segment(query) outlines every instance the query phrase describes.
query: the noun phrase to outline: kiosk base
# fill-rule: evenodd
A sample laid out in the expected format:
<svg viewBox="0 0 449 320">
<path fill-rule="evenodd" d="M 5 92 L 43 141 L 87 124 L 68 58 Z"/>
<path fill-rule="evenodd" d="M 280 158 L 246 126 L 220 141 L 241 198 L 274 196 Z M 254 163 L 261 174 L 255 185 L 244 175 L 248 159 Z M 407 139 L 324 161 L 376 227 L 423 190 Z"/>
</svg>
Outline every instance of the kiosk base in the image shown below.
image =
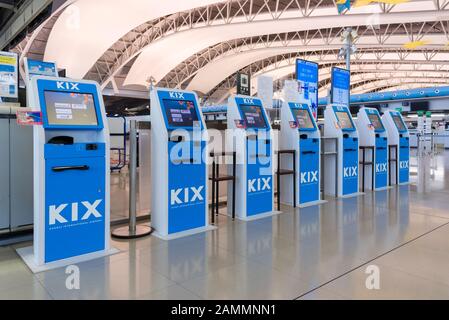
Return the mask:
<svg viewBox="0 0 449 320">
<path fill-rule="evenodd" d="M 213 226 L 208 226 L 206 227 L 202 227 L 185 231 L 181 232 L 179 232 L 167 235 L 162 235 L 156 230 L 154 231 L 152 235 L 163 240 L 167 241 L 176 239 L 196 234 L 218 229 L 217 227 Z"/>
<path fill-rule="evenodd" d="M 260 219 L 272 216 L 277 215 L 283 212 L 279 211 L 270 211 L 272 212 L 263 213 L 248 217 L 242 217 L 236 216 L 236 219 L 243 221 L 251 221 Z"/>
<path fill-rule="evenodd" d="M 363 192 L 359 192 L 355 193 L 347 195 L 343 195 L 340 197 L 338 198 L 350 198 L 360 196 L 366 194 Z"/>
<path fill-rule="evenodd" d="M 329 202 L 325 200 L 316 200 L 318 201 L 314 201 L 298 205 L 299 208 L 304 208 L 313 206 L 318 205 L 319 205 Z"/>
<path fill-rule="evenodd" d="M 373 190 L 376 191 L 383 191 L 388 190 L 394 188 L 390 186 L 385 186 L 387 187 L 377 188 Z"/>
<path fill-rule="evenodd" d="M 412 183 L 410 182 L 404 182 L 403 183 L 399 183 L 397 184 L 402 186 L 403 185 L 409 185 Z"/>
<path fill-rule="evenodd" d="M 35 262 L 33 246 L 29 246 L 31 247 L 26 247 L 17 249 L 16 251 L 18 254 L 33 273 L 37 273 L 63 267 L 70 265 L 88 261 L 116 254 L 121 251 L 115 248 L 111 248 L 107 251 L 101 251 L 88 254 L 66 259 L 61 260 L 49 263 L 42 265 L 37 265 Z"/>
</svg>

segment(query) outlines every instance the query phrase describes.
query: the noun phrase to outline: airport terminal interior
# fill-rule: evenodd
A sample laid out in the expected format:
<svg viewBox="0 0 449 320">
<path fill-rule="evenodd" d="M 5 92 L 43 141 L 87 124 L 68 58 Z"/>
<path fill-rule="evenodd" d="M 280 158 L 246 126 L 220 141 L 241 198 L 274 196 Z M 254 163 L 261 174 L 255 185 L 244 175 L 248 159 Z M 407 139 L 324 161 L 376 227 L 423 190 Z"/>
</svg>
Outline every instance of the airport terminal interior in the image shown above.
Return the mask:
<svg viewBox="0 0 449 320">
<path fill-rule="evenodd" d="M 0 0 L 0 300 L 113 300 L 449 300 L 449 15 L 449 0 L 107 0 Z"/>
</svg>

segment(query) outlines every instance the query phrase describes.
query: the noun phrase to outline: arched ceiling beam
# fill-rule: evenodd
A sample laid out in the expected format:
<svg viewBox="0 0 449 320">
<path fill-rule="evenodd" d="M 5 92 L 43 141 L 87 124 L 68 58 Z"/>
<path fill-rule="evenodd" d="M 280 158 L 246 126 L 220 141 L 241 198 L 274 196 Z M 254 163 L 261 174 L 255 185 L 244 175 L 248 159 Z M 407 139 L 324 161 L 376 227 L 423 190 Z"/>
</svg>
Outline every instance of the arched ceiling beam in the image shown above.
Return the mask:
<svg viewBox="0 0 449 320">
<path fill-rule="evenodd" d="M 310 30 L 312 26 L 319 26 L 323 28 L 341 28 L 349 25 L 356 26 L 365 26 L 369 14 L 346 16 L 319 16 L 299 18 L 254 21 L 250 23 L 236 19 L 234 23 L 210 27 L 190 28 L 184 31 L 177 32 L 155 42 L 144 48 L 133 64 L 125 81 L 125 85 L 132 84 L 145 84 L 149 76 L 159 81 L 181 62 L 198 52 L 217 43 L 234 39 L 255 36 L 272 32 L 277 33 Z M 439 19 L 436 11 L 428 11 L 420 12 L 415 12 L 379 14 L 379 24 L 412 23 L 418 23 L 432 21 Z M 370 44 L 375 42 L 365 40 L 366 37 L 360 37 L 359 42 Z M 410 41 L 410 37 L 405 36 L 402 43 Z"/>
</svg>

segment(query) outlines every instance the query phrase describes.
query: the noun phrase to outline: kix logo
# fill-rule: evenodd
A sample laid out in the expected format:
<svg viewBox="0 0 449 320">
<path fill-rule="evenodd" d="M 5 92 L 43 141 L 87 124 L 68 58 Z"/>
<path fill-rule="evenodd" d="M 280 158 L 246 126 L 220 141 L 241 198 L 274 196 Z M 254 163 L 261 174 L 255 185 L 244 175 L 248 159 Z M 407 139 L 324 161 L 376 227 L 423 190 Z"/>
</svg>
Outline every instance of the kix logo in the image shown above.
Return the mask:
<svg viewBox="0 0 449 320">
<path fill-rule="evenodd" d="M 387 172 L 387 163 L 379 163 L 381 164 L 376 164 L 376 173 L 383 173 Z"/>
<path fill-rule="evenodd" d="M 184 99 L 184 93 L 180 92 L 169 92 L 169 94 L 170 98 L 177 99 Z"/>
<path fill-rule="evenodd" d="M 409 161 L 400 161 L 400 169 L 408 169 L 409 167 Z"/>
<path fill-rule="evenodd" d="M 91 218 L 101 218 L 102 216 L 97 208 L 102 201 L 100 198 L 93 203 L 91 203 L 88 201 L 77 202 L 70 205 L 71 211 L 65 209 L 69 208 L 69 204 L 62 204 L 58 206 L 54 205 L 49 205 L 49 225 L 55 225 L 58 221 L 58 223 L 63 224 L 70 222 L 85 221 Z M 79 214 L 80 204 L 87 210 L 82 214 L 81 219 L 79 219 Z"/>
<path fill-rule="evenodd" d="M 344 178 L 350 178 L 357 177 L 357 166 L 353 166 L 355 167 L 348 167 L 344 168 Z"/>
<path fill-rule="evenodd" d="M 78 88 L 79 83 L 67 82 L 63 82 L 57 81 L 56 84 L 58 89 L 67 90 L 73 90 L 80 91 L 79 86 Z"/>
<path fill-rule="evenodd" d="M 308 172 L 302 172 L 301 175 L 301 184 L 306 184 L 317 183 L 318 181 L 318 171 L 312 171 Z"/>
<path fill-rule="evenodd" d="M 243 98 L 243 103 L 246 104 L 255 104 L 254 101 L 254 99 L 250 98 Z"/>
<path fill-rule="evenodd" d="M 267 178 L 249 179 L 248 182 L 248 193 L 252 193 L 256 192 L 265 191 L 271 190 L 271 186 L 270 184 L 271 180 L 271 176 Z"/>
<path fill-rule="evenodd" d="M 190 187 L 174 189 L 171 189 L 170 194 L 170 202 L 172 206 L 175 205 L 179 205 L 196 202 L 203 201 L 204 199 L 202 192 L 204 190 L 204 186 L 200 186 L 198 187 Z"/>
</svg>

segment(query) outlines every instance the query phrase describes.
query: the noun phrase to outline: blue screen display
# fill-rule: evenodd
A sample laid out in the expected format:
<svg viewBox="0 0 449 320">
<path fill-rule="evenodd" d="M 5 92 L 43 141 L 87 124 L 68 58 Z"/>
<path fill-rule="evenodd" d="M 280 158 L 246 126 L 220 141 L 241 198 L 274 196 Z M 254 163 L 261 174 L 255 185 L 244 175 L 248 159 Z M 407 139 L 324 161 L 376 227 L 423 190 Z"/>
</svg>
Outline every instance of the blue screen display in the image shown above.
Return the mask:
<svg viewBox="0 0 449 320">
<path fill-rule="evenodd" d="M 167 121 L 169 126 L 178 127 L 193 127 L 195 122 L 199 121 L 198 115 L 193 101 L 185 100 L 181 100 L 163 99 L 163 102 Z"/>
</svg>

